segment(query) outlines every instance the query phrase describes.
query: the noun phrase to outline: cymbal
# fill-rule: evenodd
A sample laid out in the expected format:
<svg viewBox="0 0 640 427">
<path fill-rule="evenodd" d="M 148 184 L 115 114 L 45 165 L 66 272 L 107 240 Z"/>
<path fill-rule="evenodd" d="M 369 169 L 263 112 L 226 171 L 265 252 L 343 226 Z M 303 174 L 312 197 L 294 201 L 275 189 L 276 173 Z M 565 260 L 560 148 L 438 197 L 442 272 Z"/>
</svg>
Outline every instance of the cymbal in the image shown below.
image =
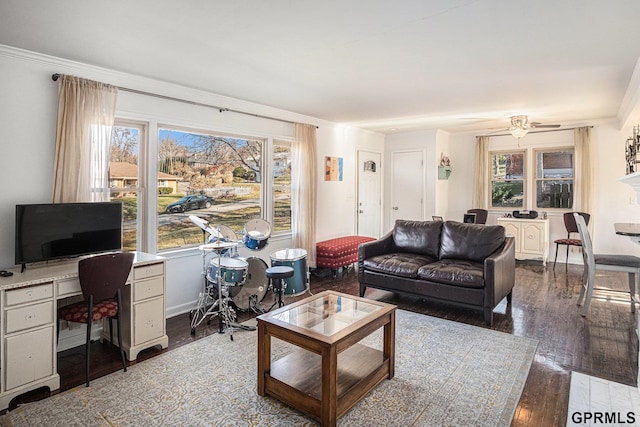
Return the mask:
<svg viewBox="0 0 640 427">
<path fill-rule="evenodd" d="M 207 251 L 205 250 L 217 251 L 239 246 L 237 242 L 224 242 L 218 241 L 220 242 L 216 242 L 202 245 L 199 246 L 199 250 L 200 250 Z"/>
</svg>

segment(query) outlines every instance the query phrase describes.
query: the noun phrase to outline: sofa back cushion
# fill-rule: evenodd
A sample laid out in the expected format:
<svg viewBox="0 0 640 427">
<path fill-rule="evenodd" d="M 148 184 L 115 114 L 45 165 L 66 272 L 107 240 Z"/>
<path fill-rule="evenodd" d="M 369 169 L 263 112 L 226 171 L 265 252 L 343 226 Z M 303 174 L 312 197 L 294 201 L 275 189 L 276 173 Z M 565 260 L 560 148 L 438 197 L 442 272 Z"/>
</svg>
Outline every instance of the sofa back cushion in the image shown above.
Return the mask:
<svg viewBox="0 0 640 427">
<path fill-rule="evenodd" d="M 495 225 L 466 224 L 452 221 L 446 221 L 443 225 L 441 240 L 440 255 L 440 259 L 455 259 L 468 260 L 482 262 L 504 244 L 505 238 L 505 231 L 503 226 Z"/>
<path fill-rule="evenodd" d="M 423 221 L 396 220 L 393 232 L 393 238 L 396 252 L 406 252 L 425 255 L 435 259 L 439 259 L 440 241 L 443 221 L 433 221 L 435 222 Z"/>
</svg>

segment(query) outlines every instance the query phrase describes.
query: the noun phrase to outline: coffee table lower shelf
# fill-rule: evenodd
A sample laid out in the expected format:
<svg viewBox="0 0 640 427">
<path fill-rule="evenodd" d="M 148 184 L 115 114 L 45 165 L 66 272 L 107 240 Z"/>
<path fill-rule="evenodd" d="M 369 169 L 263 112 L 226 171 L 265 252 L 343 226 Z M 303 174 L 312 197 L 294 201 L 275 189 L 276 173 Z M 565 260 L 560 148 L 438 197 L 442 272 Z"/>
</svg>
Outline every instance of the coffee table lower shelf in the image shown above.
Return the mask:
<svg viewBox="0 0 640 427">
<path fill-rule="evenodd" d="M 322 359 L 321 355 L 302 349 L 297 349 L 276 361 L 272 362 L 270 372 L 265 374 L 265 392 L 321 422 L 322 390 Z M 360 344 L 355 344 L 338 355 L 337 366 L 336 414 L 339 418 L 352 407 L 379 383 L 389 376 L 389 358 L 384 356 L 382 351 Z"/>
</svg>

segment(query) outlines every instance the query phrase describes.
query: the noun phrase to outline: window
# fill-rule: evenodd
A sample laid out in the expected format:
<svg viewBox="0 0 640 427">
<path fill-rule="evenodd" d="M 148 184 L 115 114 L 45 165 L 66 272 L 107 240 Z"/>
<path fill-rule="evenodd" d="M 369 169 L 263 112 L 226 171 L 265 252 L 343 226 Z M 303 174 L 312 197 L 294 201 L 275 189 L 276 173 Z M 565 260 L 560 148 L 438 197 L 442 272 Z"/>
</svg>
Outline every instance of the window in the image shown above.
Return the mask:
<svg viewBox="0 0 640 427">
<path fill-rule="evenodd" d="M 280 141 L 274 141 L 272 165 L 273 182 L 272 186 L 273 192 L 273 217 L 272 232 L 285 232 L 291 230 L 291 143 Z"/>
<path fill-rule="evenodd" d="M 231 228 L 240 238 L 247 220 L 262 217 L 263 195 L 262 176 L 265 140 L 197 131 L 161 127 L 158 131 L 158 179 L 160 183 L 157 208 L 158 216 L 157 246 L 159 251 L 203 243 L 206 234 L 188 217 L 193 214 L 213 226 L 224 225 Z"/>
<path fill-rule="evenodd" d="M 143 234 L 143 228 L 139 219 L 142 215 L 142 205 L 140 196 L 144 188 L 144 175 L 140 170 L 139 148 L 146 139 L 146 125 L 142 123 L 116 121 L 112 133 L 110 149 L 109 176 L 110 200 L 122 201 L 123 207 L 123 251 L 145 250 L 144 239 L 139 237 Z"/>
<path fill-rule="evenodd" d="M 525 152 L 511 152 L 509 153 L 491 153 L 490 157 L 491 161 L 491 207 L 496 208 L 500 207 L 517 208 L 523 208 L 525 205 Z"/>
<path fill-rule="evenodd" d="M 563 149 L 561 150 L 548 150 L 536 152 L 536 208 L 542 208 L 546 209 L 551 208 L 572 209 L 573 205 L 574 183 L 574 149 Z"/>
</svg>

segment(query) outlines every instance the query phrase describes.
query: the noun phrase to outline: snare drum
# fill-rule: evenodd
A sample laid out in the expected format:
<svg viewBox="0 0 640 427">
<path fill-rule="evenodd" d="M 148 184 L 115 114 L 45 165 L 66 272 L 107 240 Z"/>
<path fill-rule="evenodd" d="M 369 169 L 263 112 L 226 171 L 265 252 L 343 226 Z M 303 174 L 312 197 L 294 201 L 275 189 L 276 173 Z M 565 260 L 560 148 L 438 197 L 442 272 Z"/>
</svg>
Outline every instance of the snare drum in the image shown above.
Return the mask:
<svg viewBox="0 0 640 427">
<path fill-rule="evenodd" d="M 261 302 L 264 298 L 267 292 L 268 286 L 268 279 L 266 275 L 267 264 L 262 259 L 255 257 L 250 257 L 246 259 L 248 266 L 248 271 L 246 281 L 239 292 L 232 298 L 237 307 L 242 310 L 247 310 L 251 309 L 251 297 L 255 298 L 255 303 Z"/>
<path fill-rule="evenodd" d="M 220 279 L 220 284 L 228 286 L 239 286 L 243 285 L 246 279 L 248 264 L 245 260 L 239 258 L 217 257 L 210 261 L 210 265 L 207 274 L 207 279 L 214 284 L 218 284 L 218 276 Z"/>
<path fill-rule="evenodd" d="M 284 290 L 284 295 L 295 296 L 304 293 L 308 288 L 308 272 L 306 259 L 307 257 L 307 251 L 303 249 L 285 249 L 283 250 L 275 251 L 270 256 L 272 266 L 288 266 L 294 268 L 294 274 L 291 278 L 282 279 L 286 282 L 286 286 Z"/>
<path fill-rule="evenodd" d="M 271 227 L 268 222 L 262 219 L 252 219 L 245 224 L 243 232 L 243 243 L 248 249 L 259 250 L 265 247 L 271 234 Z"/>
</svg>

